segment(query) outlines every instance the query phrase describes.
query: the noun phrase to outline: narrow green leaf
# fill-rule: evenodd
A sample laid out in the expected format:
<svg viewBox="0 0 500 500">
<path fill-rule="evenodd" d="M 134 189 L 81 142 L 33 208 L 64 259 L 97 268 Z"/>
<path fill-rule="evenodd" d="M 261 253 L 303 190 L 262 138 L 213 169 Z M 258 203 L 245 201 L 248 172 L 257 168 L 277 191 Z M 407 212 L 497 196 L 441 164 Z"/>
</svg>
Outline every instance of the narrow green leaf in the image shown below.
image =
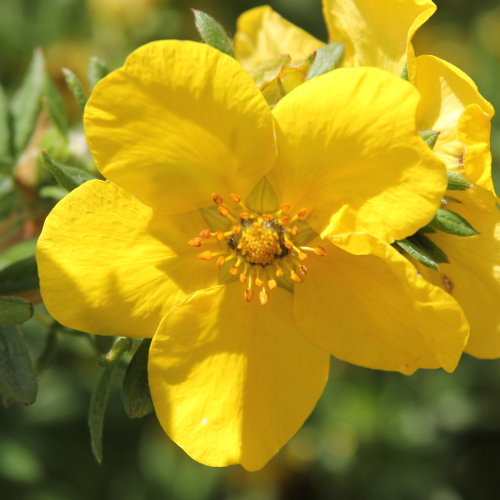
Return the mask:
<svg viewBox="0 0 500 500">
<path fill-rule="evenodd" d="M 10 114 L 8 106 L 8 102 L 3 88 L 0 84 L 0 157 L 2 160 L 2 164 L 0 167 L 0 173 L 3 169 L 1 167 L 5 166 L 9 166 L 12 161 L 11 157 L 12 153 L 11 148 L 11 134 L 9 122 L 10 120 Z"/>
<path fill-rule="evenodd" d="M 87 97 L 79 80 L 75 74 L 70 70 L 64 67 L 62 71 L 68 88 L 80 106 L 82 110 L 83 110 L 87 101 Z"/>
<path fill-rule="evenodd" d="M 447 233 L 463 237 L 472 236 L 479 234 L 470 224 L 469 222 L 457 213 L 444 209 L 439 209 L 436 215 L 429 225 L 433 228 Z"/>
<path fill-rule="evenodd" d="M 427 225 L 417 231 L 420 234 L 429 234 L 436 233 L 437 231 L 428 225 Z"/>
<path fill-rule="evenodd" d="M 60 186 L 70 191 L 71 191 L 85 182 L 96 178 L 93 175 L 81 168 L 64 165 L 52 159 L 46 151 L 42 151 L 41 154 L 42 164 L 46 169 L 50 171 Z"/>
<path fill-rule="evenodd" d="M 63 326 L 58 323 L 54 321 L 48 330 L 46 337 L 44 348 L 42 352 L 36 361 L 36 371 L 39 375 L 49 364 L 55 352 L 57 341 L 57 334 L 58 330 Z"/>
<path fill-rule="evenodd" d="M 279 199 L 274 189 L 266 177 L 263 177 L 252 190 L 245 201 L 246 206 L 251 210 L 258 213 L 272 213 L 278 210 L 280 206 Z"/>
<path fill-rule="evenodd" d="M 195 20 L 195 25 L 203 41 L 209 45 L 230 56 L 235 58 L 232 42 L 222 26 L 212 17 L 202 11 L 193 9 L 193 12 Z"/>
<path fill-rule="evenodd" d="M 409 81 L 408 65 L 405 63 L 401 72 L 400 77 L 405 80 L 408 81 Z"/>
<path fill-rule="evenodd" d="M 6 327 L 0 327 L 0 392 L 9 400 L 17 402 L 26 405 L 32 404 L 35 401 L 37 393 L 37 383 L 34 368 L 26 345 L 21 332 L 18 327 L 10 326 Z"/>
<path fill-rule="evenodd" d="M 44 105 L 51 119 L 54 124 L 64 137 L 66 137 L 68 127 L 63 102 L 58 90 L 48 76 L 45 77 L 44 92 Z"/>
<path fill-rule="evenodd" d="M 422 264 L 433 269 L 437 270 L 438 266 L 436 262 L 429 256 L 426 253 L 419 245 L 407 238 L 403 240 L 399 240 L 393 243 L 403 250 L 409 255 Z"/>
<path fill-rule="evenodd" d="M 89 66 L 88 75 L 89 82 L 92 88 L 96 85 L 98 81 L 105 77 L 109 73 L 109 69 L 107 65 L 103 60 L 99 58 L 94 56 L 95 57 L 91 57 Z"/>
<path fill-rule="evenodd" d="M 440 134 L 440 132 L 438 131 L 426 130 L 424 131 L 419 131 L 419 134 L 424 141 L 428 145 L 430 149 L 433 149 L 435 145 Z"/>
<path fill-rule="evenodd" d="M 25 322 L 32 317 L 34 311 L 33 306 L 30 302 L 23 298 L 12 296 L 0 296 L 0 326 L 11 326 Z"/>
<path fill-rule="evenodd" d="M 324 46 L 317 50 L 314 60 L 306 78 L 306 80 L 319 76 L 341 66 L 344 57 L 345 47 L 343 43 L 331 43 Z"/>
<path fill-rule="evenodd" d="M 466 179 L 460 175 L 452 171 L 448 171 L 448 184 L 447 189 L 450 190 L 462 190 L 460 191 L 466 190 L 470 187 L 470 183 Z"/>
<path fill-rule="evenodd" d="M 92 451 L 98 463 L 102 463 L 103 455 L 102 438 L 105 413 L 113 380 L 113 376 L 120 360 L 122 355 L 131 347 L 132 343 L 131 339 L 119 338 L 107 355 L 107 360 L 104 367 L 101 372 L 91 398 L 88 417 L 88 423 L 90 434 Z"/>
<path fill-rule="evenodd" d="M 129 418 L 140 418 L 146 416 L 154 410 L 148 382 L 148 358 L 151 339 L 144 339 L 137 350 L 127 368 L 123 383 L 123 394 L 125 410 Z"/>
<path fill-rule="evenodd" d="M 0 294 L 7 294 L 16 293 L 39 289 L 39 284 L 36 261 L 34 256 L 31 256 L 16 262 L 7 267 L 0 272 Z"/>
<path fill-rule="evenodd" d="M 14 145 L 15 151 L 19 154 L 24 150 L 34 130 L 39 114 L 41 107 L 41 100 L 44 88 L 45 76 L 45 65 L 42 50 L 36 49 L 34 53 L 30 68 L 21 86 L 13 97 L 11 109 L 13 121 L 14 135 Z"/>
<path fill-rule="evenodd" d="M 426 236 L 418 232 L 409 238 L 411 242 L 419 246 L 420 249 L 428 255 L 431 259 L 437 263 L 447 263 L 448 261 L 447 255 L 445 254 L 443 250 L 439 247 Z"/>
</svg>

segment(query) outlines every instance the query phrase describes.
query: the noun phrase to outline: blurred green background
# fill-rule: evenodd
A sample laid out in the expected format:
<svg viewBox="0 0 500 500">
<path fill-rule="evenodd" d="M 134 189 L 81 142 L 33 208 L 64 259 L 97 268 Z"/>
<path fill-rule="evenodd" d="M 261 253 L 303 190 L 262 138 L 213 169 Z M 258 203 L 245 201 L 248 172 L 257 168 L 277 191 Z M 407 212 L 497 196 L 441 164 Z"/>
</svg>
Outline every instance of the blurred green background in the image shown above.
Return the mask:
<svg viewBox="0 0 500 500">
<path fill-rule="evenodd" d="M 86 419 L 89 398 L 99 372 L 95 349 L 84 334 L 61 334 L 51 363 L 41 376 L 37 403 L 27 408 L 17 405 L 0 410 L 0 498 L 7 500 L 81 500 L 217 499 L 238 500 L 312 499 L 385 500 L 493 500 L 500 497 L 500 361 L 481 361 L 465 356 L 454 375 L 438 371 L 419 372 L 411 377 L 359 368 L 333 360 L 331 382 L 310 420 L 263 472 L 247 473 L 238 466 L 216 470 L 194 463 L 164 436 L 154 416 L 129 421 L 124 411 L 117 376 L 105 423 L 104 464 L 97 465 L 90 450 Z M 196 38 L 190 7 L 201 9 L 218 18 L 232 35 L 238 13 L 261 3 L 248 0 L 177 1 L 159 0 L 0 0 L 0 82 L 10 92 L 21 82 L 35 47 L 43 47 L 51 76 L 64 89 L 60 67 L 68 67 L 84 78 L 90 55 L 100 56 L 113 67 L 120 65 L 127 53 L 142 43 L 159 38 Z M 416 53 L 432 53 L 455 63 L 472 76 L 485 96 L 500 110 L 500 6 L 497 0 L 438 0 L 439 11 L 415 38 Z M 324 40 L 326 36 L 319 0 L 278 0 L 269 3 L 281 14 Z M 35 359 L 43 349 L 44 332 L 35 320 L 22 325 Z M 494 119 L 492 149 L 497 162 L 500 157 L 500 122 Z M 76 122 L 80 113 L 67 94 L 66 107 Z"/>
</svg>

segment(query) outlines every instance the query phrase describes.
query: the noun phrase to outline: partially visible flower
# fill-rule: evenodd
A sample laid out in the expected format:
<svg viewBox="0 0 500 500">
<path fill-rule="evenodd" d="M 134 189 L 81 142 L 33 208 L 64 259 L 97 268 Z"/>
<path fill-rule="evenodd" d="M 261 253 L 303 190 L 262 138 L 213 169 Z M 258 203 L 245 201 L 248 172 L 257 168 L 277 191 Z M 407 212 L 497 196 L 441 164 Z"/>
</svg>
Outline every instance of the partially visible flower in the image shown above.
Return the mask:
<svg viewBox="0 0 500 500">
<path fill-rule="evenodd" d="M 239 462 L 250 471 L 262 467 L 300 427 L 313 408 L 327 380 L 330 354 L 363 366 L 411 373 L 418 368 L 454 369 L 467 340 L 468 327 L 459 306 L 445 291 L 426 282 L 403 256 L 387 243 L 410 234 L 433 218 L 447 183 L 443 165 L 419 138 L 414 125 L 419 93 L 408 83 L 376 68 L 345 68 L 311 80 L 284 97 L 272 112 L 259 90 L 237 62 L 207 46 L 191 42 L 167 41 L 148 44 L 131 54 L 123 67 L 99 82 L 85 108 L 86 136 L 99 169 L 110 180 L 87 182 L 64 198 L 47 218 L 37 249 L 42 294 L 49 312 L 63 324 L 92 333 L 153 338 L 149 361 L 150 385 L 155 408 L 163 428 L 189 455 L 205 464 L 221 466 Z"/>
<path fill-rule="evenodd" d="M 452 202 L 448 208 L 462 216 L 479 232 L 479 236 L 461 237 L 440 232 L 425 235 L 444 251 L 450 263 L 440 264 L 438 272 L 417 266 L 427 279 L 449 291 L 461 304 L 471 325 L 471 334 L 466 351 L 478 357 L 489 358 L 500 357 L 500 224 L 496 195 L 491 174 L 490 122 L 494 114 L 492 105 L 482 97 L 473 81 L 459 69 L 447 62 L 432 56 L 415 56 L 411 41 L 416 31 L 437 9 L 431 0 L 323 0 L 323 12 L 328 29 L 330 42 L 341 42 L 345 44 L 344 66 L 375 66 L 409 79 L 420 92 L 421 98 L 417 115 L 418 130 L 432 130 L 439 133 L 434 149 L 435 154 L 444 162 L 448 170 L 458 173 L 471 183 L 469 190 L 448 192 L 447 199 Z M 270 58 L 289 52 L 281 41 L 267 35 L 272 32 L 286 29 L 289 38 L 294 40 L 291 49 L 292 58 L 307 58 L 308 55 L 293 49 L 303 40 L 303 47 L 311 47 L 310 36 L 264 6 L 253 9 L 240 16 L 235 41 L 236 55 L 247 69 L 252 61 L 250 46 L 259 47 L 258 53 Z"/>
</svg>

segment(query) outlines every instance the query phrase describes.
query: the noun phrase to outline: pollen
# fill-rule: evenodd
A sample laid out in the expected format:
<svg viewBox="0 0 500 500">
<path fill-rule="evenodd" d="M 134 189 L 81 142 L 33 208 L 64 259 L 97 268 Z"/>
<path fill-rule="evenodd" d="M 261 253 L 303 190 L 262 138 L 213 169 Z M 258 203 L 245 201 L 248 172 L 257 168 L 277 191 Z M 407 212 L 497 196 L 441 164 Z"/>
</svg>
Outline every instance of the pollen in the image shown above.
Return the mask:
<svg viewBox="0 0 500 500">
<path fill-rule="evenodd" d="M 197 247 L 207 244 L 219 246 L 220 251 L 206 250 L 198 254 L 199 259 L 207 261 L 215 259 L 215 263 L 222 273 L 235 278 L 244 285 L 243 296 L 245 301 L 252 302 L 256 294 L 261 305 L 266 305 L 271 299 L 271 291 L 280 285 L 288 289 L 303 282 L 307 271 L 304 261 L 308 259 L 309 254 L 321 257 L 327 255 L 324 248 L 302 246 L 295 241 L 300 232 L 296 223 L 297 219 L 304 220 L 310 212 L 307 208 L 302 208 L 295 213 L 288 213 L 291 205 L 283 203 L 275 213 L 256 213 L 245 206 L 239 195 L 231 192 L 228 198 L 235 206 L 231 208 L 231 203 L 224 205 L 224 199 L 219 194 L 213 193 L 212 200 L 220 216 L 227 220 L 227 227 L 224 231 L 216 230 L 202 229 L 198 236 L 190 240 L 187 244 Z M 229 267 L 224 267 L 228 261 L 232 261 Z M 253 292 L 255 286 L 258 292 Z"/>
</svg>

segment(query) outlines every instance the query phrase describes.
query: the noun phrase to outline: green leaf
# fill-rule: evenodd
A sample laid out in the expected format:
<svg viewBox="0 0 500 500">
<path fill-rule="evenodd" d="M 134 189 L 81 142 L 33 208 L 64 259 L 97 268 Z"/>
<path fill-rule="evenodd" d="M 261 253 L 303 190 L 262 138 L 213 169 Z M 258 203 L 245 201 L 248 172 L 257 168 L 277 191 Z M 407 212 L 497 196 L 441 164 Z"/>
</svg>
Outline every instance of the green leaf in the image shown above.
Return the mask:
<svg viewBox="0 0 500 500">
<path fill-rule="evenodd" d="M 245 201 L 245 205 L 251 210 L 258 213 L 272 213 L 277 211 L 280 207 L 279 199 L 274 189 L 266 177 L 263 177 L 252 190 Z"/>
<path fill-rule="evenodd" d="M 196 27 L 203 41 L 209 45 L 230 56 L 235 58 L 232 42 L 222 26 L 212 17 L 202 11 L 193 9 Z"/>
<path fill-rule="evenodd" d="M 409 81 L 408 67 L 409 66 L 405 63 L 401 72 L 400 77 L 405 80 L 408 81 Z"/>
<path fill-rule="evenodd" d="M 12 156 L 11 145 L 11 134 L 9 122 L 10 120 L 10 114 L 8 106 L 8 102 L 3 88 L 0 84 L 0 159 L 1 157 L 0 173 L 4 170 L 2 167 L 11 165 L 12 161 L 11 154 Z"/>
<path fill-rule="evenodd" d="M 15 151 L 19 154 L 24 150 L 35 128 L 41 107 L 41 100 L 44 89 L 45 77 L 45 65 L 42 50 L 36 49 L 34 53 L 30 68 L 21 86 L 14 96 L 11 109 L 13 121 L 14 135 L 14 145 Z"/>
<path fill-rule="evenodd" d="M 432 228 L 451 234 L 463 237 L 473 236 L 479 233 L 472 227 L 468 221 L 458 214 L 454 212 L 444 209 L 439 209 L 435 217 L 429 224 Z"/>
<path fill-rule="evenodd" d="M 44 105 L 52 121 L 64 137 L 66 137 L 68 127 L 63 102 L 58 90 L 48 76 L 45 77 L 44 92 Z"/>
<path fill-rule="evenodd" d="M 125 410 L 129 418 L 141 418 L 151 413 L 154 409 L 151 397 L 148 381 L 148 358 L 151 339 L 144 339 L 137 350 L 127 368 L 123 383 L 123 394 Z"/>
<path fill-rule="evenodd" d="M 11 296 L 0 296 L 0 326 L 11 326 L 25 322 L 32 317 L 34 311 L 33 306 L 30 302 L 23 298 Z"/>
<path fill-rule="evenodd" d="M 34 368 L 26 345 L 21 332 L 18 327 L 9 326 L 7 327 L 0 327 L 0 392 L 8 399 L 26 405 L 32 404 L 35 401 L 37 393 L 37 383 Z"/>
<path fill-rule="evenodd" d="M 14 263 L 0 271 L 0 294 L 8 294 L 34 290 L 39 289 L 39 282 L 36 261 L 34 256 L 31 256 Z"/>
<path fill-rule="evenodd" d="M 425 266 L 437 270 L 438 268 L 438 264 L 436 260 L 431 256 L 429 252 L 419 240 L 413 236 L 402 240 L 397 240 L 394 244 L 406 252 L 406 253 Z M 428 241 L 428 239 L 422 236 L 424 238 Z"/>
<path fill-rule="evenodd" d="M 88 423 L 90 434 L 92 451 L 98 463 L 102 463 L 103 455 L 102 440 L 104 420 L 105 413 L 113 380 L 113 376 L 120 360 L 122 355 L 131 347 L 132 343 L 131 339 L 119 338 L 106 356 L 107 360 L 104 367 L 101 372 L 91 398 L 88 417 Z"/>
<path fill-rule="evenodd" d="M 95 57 L 91 57 L 89 66 L 88 75 L 89 82 L 92 88 L 96 85 L 98 81 L 105 77 L 109 73 L 109 69 L 107 65 L 103 60 L 99 58 L 94 56 Z"/>
<path fill-rule="evenodd" d="M 448 261 L 447 255 L 433 242 L 426 236 L 423 234 L 418 232 L 409 238 L 411 242 L 412 242 L 420 247 L 421 251 L 425 252 L 431 259 L 437 263 L 447 263 Z"/>
<path fill-rule="evenodd" d="M 466 190 L 470 187 L 470 183 L 466 179 L 460 175 L 456 173 L 451 171 L 447 171 L 448 177 L 448 184 L 447 189 L 450 190 L 462 190 L 460 191 Z"/>
<path fill-rule="evenodd" d="M 52 159 L 46 151 L 42 151 L 41 154 L 42 164 L 46 169 L 50 171 L 60 186 L 70 191 L 71 191 L 85 182 L 89 180 L 95 179 L 95 177 L 87 171 L 81 168 L 64 165 Z"/>
<path fill-rule="evenodd" d="M 431 149 L 433 149 L 440 134 L 440 132 L 438 131 L 427 130 L 423 131 L 419 131 L 419 134 L 424 141 L 429 147 Z"/>
<path fill-rule="evenodd" d="M 68 88 L 80 106 L 82 110 L 83 110 L 87 101 L 87 97 L 79 80 L 75 74 L 70 70 L 64 67 L 62 70 Z"/>
<path fill-rule="evenodd" d="M 344 57 L 345 47 L 343 43 L 331 43 L 322 47 L 316 51 L 316 55 L 306 78 L 306 80 L 319 76 L 341 66 Z"/>
</svg>

